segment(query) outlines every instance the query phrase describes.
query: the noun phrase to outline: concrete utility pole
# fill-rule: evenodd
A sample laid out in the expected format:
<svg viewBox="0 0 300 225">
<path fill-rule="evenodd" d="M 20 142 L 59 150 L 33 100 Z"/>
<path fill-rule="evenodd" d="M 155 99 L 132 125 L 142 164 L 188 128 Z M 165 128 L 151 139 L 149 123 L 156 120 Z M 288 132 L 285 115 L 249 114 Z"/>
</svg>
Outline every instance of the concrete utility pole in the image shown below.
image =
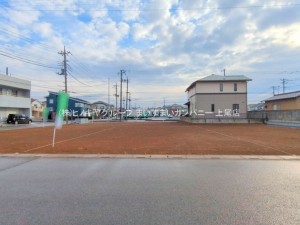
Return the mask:
<svg viewBox="0 0 300 225">
<path fill-rule="evenodd" d="M 128 89 L 128 85 L 129 81 L 127 76 L 126 83 L 127 83 L 126 96 L 126 105 L 125 109 L 127 110 L 128 108 L 128 93 L 129 95 Z"/>
<path fill-rule="evenodd" d="M 121 115 L 122 109 L 122 99 L 123 101 L 122 96 L 122 83 L 127 80 L 123 80 L 123 74 L 127 73 L 126 72 L 125 70 L 120 70 L 120 122 L 122 119 L 122 113 Z"/>
<path fill-rule="evenodd" d="M 274 97 L 275 93 L 276 86 L 272 86 L 273 91 L 273 95 Z"/>
<path fill-rule="evenodd" d="M 287 85 L 288 80 L 283 78 L 284 79 L 281 79 L 282 84 L 283 88 L 283 93 L 285 93 L 286 83 Z"/>
<path fill-rule="evenodd" d="M 112 87 L 115 87 L 116 93 L 115 91 L 116 103 L 115 106 L 116 104 L 116 114 L 117 112 L 118 114 L 118 96 L 119 98 L 118 91 L 118 84 L 116 83 L 117 84 Z M 117 117 L 117 113 L 116 115 L 116 119 Z"/>
<path fill-rule="evenodd" d="M 222 70 L 224 73 L 224 78 L 226 76 L 225 71 L 226 71 L 225 68 Z"/>
<path fill-rule="evenodd" d="M 129 96 L 128 100 L 129 104 L 129 111 L 131 108 L 131 93 L 129 91 Z"/>
<path fill-rule="evenodd" d="M 107 104 L 108 102 L 107 110 L 110 110 L 110 78 L 108 78 L 108 101 Z M 108 112 L 107 120 L 108 118 L 109 120 L 110 115 Z"/>
<path fill-rule="evenodd" d="M 64 45 L 64 50 L 60 52 L 57 53 L 61 55 L 64 57 L 63 63 L 64 67 L 61 72 L 62 73 L 57 73 L 60 75 L 64 75 L 65 83 L 65 93 L 68 93 L 67 84 L 67 61 L 66 56 L 71 53 L 68 51 L 67 53 Z M 66 116 L 66 124 L 68 124 L 68 116 Z M 67 108 L 68 110 L 68 105 Z"/>
</svg>

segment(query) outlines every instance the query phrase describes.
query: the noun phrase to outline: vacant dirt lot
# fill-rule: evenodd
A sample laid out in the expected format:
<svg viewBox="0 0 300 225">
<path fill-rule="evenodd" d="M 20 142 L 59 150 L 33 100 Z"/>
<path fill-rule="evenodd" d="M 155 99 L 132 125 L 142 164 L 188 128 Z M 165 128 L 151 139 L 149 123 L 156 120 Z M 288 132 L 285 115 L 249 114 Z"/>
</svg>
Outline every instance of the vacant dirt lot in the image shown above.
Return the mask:
<svg viewBox="0 0 300 225">
<path fill-rule="evenodd" d="M 208 125 L 196 125 L 179 122 L 144 122 L 138 123 L 128 122 L 117 123 L 98 123 L 83 125 L 66 125 L 60 130 L 56 130 L 56 143 L 53 149 L 52 144 L 53 127 L 38 128 L 13 130 L 0 132 L 0 153 L 49 153 L 100 154 L 205 154 L 243 154 L 247 155 L 251 154 L 272 155 L 288 155 L 293 154 L 300 155 L 300 129 L 262 125 L 221 125 L 214 124 Z"/>
</svg>

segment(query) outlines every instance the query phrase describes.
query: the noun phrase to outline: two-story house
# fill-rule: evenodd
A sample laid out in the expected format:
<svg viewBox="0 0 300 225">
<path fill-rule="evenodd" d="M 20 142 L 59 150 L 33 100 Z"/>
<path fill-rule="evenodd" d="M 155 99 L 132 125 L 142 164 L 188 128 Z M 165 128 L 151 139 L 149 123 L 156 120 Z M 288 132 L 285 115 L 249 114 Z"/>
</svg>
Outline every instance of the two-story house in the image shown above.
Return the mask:
<svg viewBox="0 0 300 225">
<path fill-rule="evenodd" d="M 36 99 L 31 99 L 31 103 L 32 117 L 35 119 L 41 119 L 42 117 L 43 112 L 44 108 L 44 106 L 42 102 Z"/>
<path fill-rule="evenodd" d="M 31 116 L 31 82 L 29 81 L 13 77 L 6 75 L 0 75 L 0 117 L 3 121 L 7 118 L 8 114 L 23 114 L 27 116 Z"/>
<path fill-rule="evenodd" d="M 77 98 L 71 97 L 69 98 L 68 107 L 68 113 L 69 117 L 74 118 L 92 118 L 93 110 L 92 105 L 90 102 Z M 49 91 L 49 95 L 46 98 L 46 105 L 49 110 L 49 119 L 54 119 L 57 107 L 57 103 L 58 93 Z"/>
<path fill-rule="evenodd" d="M 198 80 L 192 83 L 186 90 L 188 94 L 188 103 L 185 104 L 189 106 L 188 107 L 189 115 L 193 117 L 201 116 L 214 117 L 222 117 L 239 116 L 239 118 L 247 118 L 247 82 L 252 80 L 247 77 L 242 75 L 238 76 L 222 76 L 213 74 Z"/>
</svg>

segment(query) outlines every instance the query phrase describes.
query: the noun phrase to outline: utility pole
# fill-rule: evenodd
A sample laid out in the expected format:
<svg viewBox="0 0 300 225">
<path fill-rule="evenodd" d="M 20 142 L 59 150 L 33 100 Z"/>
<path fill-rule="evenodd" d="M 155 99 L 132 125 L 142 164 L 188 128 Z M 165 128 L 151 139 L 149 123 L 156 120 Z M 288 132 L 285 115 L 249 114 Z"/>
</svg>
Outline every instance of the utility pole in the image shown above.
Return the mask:
<svg viewBox="0 0 300 225">
<path fill-rule="evenodd" d="M 118 104 L 117 106 L 118 102 L 118 95 L 119 97 L 118 92 L 118 84 L 116 83 L 117 84 L 112 87 L 115 87 L 116 92 L 115 93 L 116 101 L 115 106 L 116 104 L 116 114 L 117 112 L 118 114 Z M 116 119 L 117 117 L 117 113 L 116 115 Z"/>
<path fill-rule="evenodd" d="M 275 90 L 276 86 L 272 86 L 273 92 L 273 97 L 275 94 Z"/>
<path fill-rule="evenodd" d="M 129 104 L 129 109 L 131 109 L 131 93 L 129 91 L 129 96 L 128 100 Z"/>
<path fill-rule="evenodd" d="M 71 53 L 69 52 L 70 51 L 66 52 L 65 47 L 64 45 L 64 50 L 60 52 L 57 53 L 61 55 L 64 57 L 63 63 L 64 67 L 59 75 L 64 75 L 65 83 L 65 93 L 68 93 L 67 84 L 67 61 L 66 56 Z M 68 114 L 66 117 L 66 124 L 68 124 Z M 67 108 L 68 110 L 68 105 Z"/>
<path fill-rule="evenodd" d="M 128 76 L 126 80 L 127 85 L 126 94 L 126 107 L 125 107 L 127 111 L 128 107 L 128 93 L 129 95 L 128 88 L 128 82 L 129 84 Z"/>
<path fill-rule="evenodd" d="M 107 110 L 110 110 L 110 78 L 108 78 L 108 103 Z M 110 115 L 109 114 L 109 112 L 107 117 L 109 120 Z"/>
<path fill-rule="evenodd" d="M 283 93 L 285 93 L 285 91 L 286 85 L 288 80 L 283 78 L 284 79 L 281 79 L 282 84 L 283 88 Z"/>
<path fill-rule="evenodd" d="M 120 70 L 120 122 L 122 119 L 122 113 L 121 115 L 122 109 L 122 99 L 123 101 L 122 96 L 122 83 L 127 80 L 123 80 L 123 74 L 127 73 L 126 72 L 125 70 Z"/>
<path fill-rule="evenodd" d="M 226 76 L 225 71 L 226 71 L 225 68 L 222 70 L 224 74 L 224 78 Z"/>
</svg>

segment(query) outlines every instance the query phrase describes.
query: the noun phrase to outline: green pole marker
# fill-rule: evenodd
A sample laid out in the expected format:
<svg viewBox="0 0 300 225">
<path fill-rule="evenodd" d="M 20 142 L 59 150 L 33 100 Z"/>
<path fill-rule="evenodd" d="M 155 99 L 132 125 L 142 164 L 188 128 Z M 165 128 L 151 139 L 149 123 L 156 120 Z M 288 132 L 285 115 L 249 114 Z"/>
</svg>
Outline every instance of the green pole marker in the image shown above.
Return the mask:
<svg viewBox="0 0 300 225">
<path fill-rule="evenodd" d="M 62 128 L 63 120 L 65 112 L 65 111 L 67 108 L 69 99 L 69 95 L 68 94 L 64 92 L 60 92 L 58 95 L 57 107 L 56 116 L 55 124 L 55 128 L 59 129 Z"/>
<path fill-rule="evenodd" d="M 45 121 L 49 120 L 48 119 L 49 113 L 49 107 L 48 109 L 47 107 L 43 109 L 42 117 L 43 119 L 43 128 L 45 125 Z"/>
<path fill-rule="evenodd" d="M 43 111 L 42 115 L 43 119 L 43 121 L 46 121 L 48 119 L 49 113 L 49 108 L 44 108 Z"/>
</svg>

